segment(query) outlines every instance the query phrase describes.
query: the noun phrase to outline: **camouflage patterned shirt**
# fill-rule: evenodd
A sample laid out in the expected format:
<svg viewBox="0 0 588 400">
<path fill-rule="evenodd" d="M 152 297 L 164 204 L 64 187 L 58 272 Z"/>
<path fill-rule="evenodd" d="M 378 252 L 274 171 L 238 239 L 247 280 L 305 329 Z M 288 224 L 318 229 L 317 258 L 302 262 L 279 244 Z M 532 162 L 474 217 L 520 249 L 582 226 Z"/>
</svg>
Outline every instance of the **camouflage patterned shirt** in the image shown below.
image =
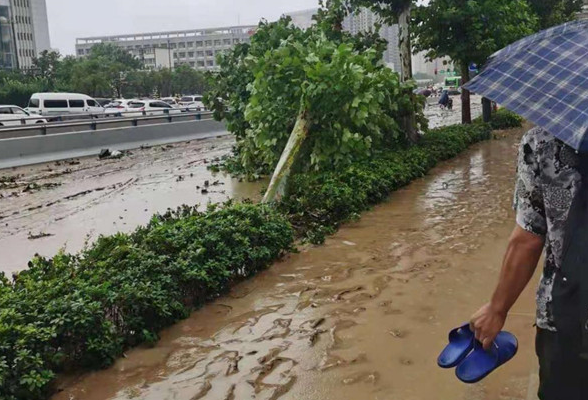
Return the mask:
<svg viewBox="0 0 588 400">
<path fill-rule="evenodd" d="M 524 134 L 519 151 L 517 179 L 514 206 L 518 225 L 529 232 L 545 237 L 545 263 L 541 280 L 537 294 L 537 326 L 542 329 L 555 330 L 551 305 L 554 276 L 561 266 L 563 255 L 563 244 L 567 218 L 574 198 L 581 183 L 581 177 L 578 170 L 579 158 L 575 151 L 541 128 L 535 128 Z"/>
</svg>

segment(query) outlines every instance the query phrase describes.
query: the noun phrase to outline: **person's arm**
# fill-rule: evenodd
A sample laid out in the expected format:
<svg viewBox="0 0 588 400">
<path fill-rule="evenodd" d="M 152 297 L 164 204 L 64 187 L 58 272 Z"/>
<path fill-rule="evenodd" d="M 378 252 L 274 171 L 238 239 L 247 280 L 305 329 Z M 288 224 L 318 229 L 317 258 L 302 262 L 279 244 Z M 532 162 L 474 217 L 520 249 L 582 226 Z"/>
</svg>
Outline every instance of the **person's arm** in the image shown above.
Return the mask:
<svg viewBox="0 0 588 400">
<path fill-rule="evenodd" d="M 505 324 L 508 313 L 533 276 L 544 247 L 544 237 L 528 232 L 517 225 L 512 234 L 506 252 L 498 284 L 490 301 L 471 317 L 471 328 L 475 333 L 476 339 L 480 341 L 485 349 L 489 349 L 492 343 Z"/>
<path fill-rule="evenodd" d="M 498 285 L 489 303 L 484 306 L 472 316 L 470 326 L 476 337 L 483 344 L 484 348 L 488 349 L 504 325 L 508 313 L 534 274 L 543 249 L 547 230 L 547 225 L 544 202 L 540 178 L 541 170 L 538 160 L 535 141 L 537 132 L 531 131 L 524 136 L 520 146 L 517 169 L 517 181 L 514 202 L 517 225 L 511 236 L 504 259 Z"/>
</svg>

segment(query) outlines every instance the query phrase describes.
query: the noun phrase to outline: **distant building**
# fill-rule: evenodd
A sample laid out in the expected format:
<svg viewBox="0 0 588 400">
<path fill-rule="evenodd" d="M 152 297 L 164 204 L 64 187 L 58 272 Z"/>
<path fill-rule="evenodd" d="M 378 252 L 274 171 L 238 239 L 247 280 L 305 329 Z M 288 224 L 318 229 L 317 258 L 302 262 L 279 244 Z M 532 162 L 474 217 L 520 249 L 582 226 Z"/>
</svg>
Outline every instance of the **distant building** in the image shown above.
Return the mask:
<svg viewBox="0 0 588 400">
<path fill-rule="evenodd" d="M 437 82 L 441 82 L 445 77 L 446 71 L 450 70 L 454 71 L 454 65 L 450 58 L 448 57 L 441 58 L 430 61 L 429 62 L 425 56 L 426 52 L 421 52 L 414 55 L 412 59 L 413 74 L 424 74 L 429 76 Z"/>
<path fill-rule="evenodd" d="M 0 0 L 0 68 L 7 69 L 19 68 L 26 69 L 32 67 L 33 59 L 43 51 L 51 49 L 46 5 L 45 0 Z"/>
<path fill-rule="evenodd" d="M 111 43 L 129 51 L 143 61 L 146 68 L 161 68 L 183 64 L 187 64 L 196 69 L 210 70 L 216 68 L 216 55 L 231 48 L 239 43 L 249 42 L 257 27 L 253 26 L 239 26 L 233 27 L 148 33 L 82 38 L 76 39 L 76 54 L 79 58 L 89 54 L 93 46 L 100 43 Z"/>
<path fill-rule="evenodd" d="M 152 47 L 154 48 L 138 49 L 133 49 L 129 52 L 135 57 L 142 61 L 145 68 L 150 69 L 161 69 L 166 68 L 171 69 L 175 68 L 175 61 L 174 52 L 170 49 L 166 48 L 162 48 Z"/>
<path fill-rule="evenodd" d="M 377 15 L 373 12 L 364 8 L 360 12 L 347 16 L 343 23 L 343 29 L 355 35 L 362 32 L 373 31 L 378 20 Z M 388 47 L 384 55 L 384 62 L 392 69 L 396 71 L 400 71 L 400 56 L 398 48 L 398 26 L 382 25 L 379 33 L 382 38 L 388 41 Z M 310 27 L 314 24 L 313 17 L 318 11 L 318 9 L 310 9 L 294 12 L 290 12 L 284 15 L 291 17 L 294 25 L 302 29 L 306 29 Z"/>
<path fill-rule="evenodd" d="M 388 25 L 382 24 L 379 35 L 388 42 L 388 47 L 384 54 L 384 62 L 395 71 L 399 72 L 401 68 L 401 64 L 399 48 L 399 32 L 398 25 Z M 359 12 L 350 15 L 346 17 L 343 23 L 343 28 L 354 35 L 363 32 L 373 31 L 377 23 L 380 22 L 379 18 L 376 13 L 363 7 Z"/>
</svg>

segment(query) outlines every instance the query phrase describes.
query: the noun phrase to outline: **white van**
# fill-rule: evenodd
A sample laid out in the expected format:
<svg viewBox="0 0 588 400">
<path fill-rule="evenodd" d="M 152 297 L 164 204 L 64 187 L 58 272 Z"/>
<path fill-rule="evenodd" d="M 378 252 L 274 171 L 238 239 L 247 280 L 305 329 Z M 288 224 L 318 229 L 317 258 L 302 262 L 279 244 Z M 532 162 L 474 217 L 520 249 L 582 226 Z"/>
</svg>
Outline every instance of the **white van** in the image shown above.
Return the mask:
<svg viewBox="0 0 588 400">
<path fill-rule="evenodd" d="M 203 95 L 190 95 L 188 96 L 184 96 L 180 99 L 179 103 L 179 107 L 183 110 L 190 111 L 205 111 L 205 106 L 203 102 Z"/>
<path fill-rule="evenodd" d="M 95 115 L 104 113 L 104 108 L 94 99 L 84 94 L 68 93 L 34 93 L 30 99 L 26 111 L 32 114 L 55 116 L 59 115 L 76 114 Z"/>
</svg>

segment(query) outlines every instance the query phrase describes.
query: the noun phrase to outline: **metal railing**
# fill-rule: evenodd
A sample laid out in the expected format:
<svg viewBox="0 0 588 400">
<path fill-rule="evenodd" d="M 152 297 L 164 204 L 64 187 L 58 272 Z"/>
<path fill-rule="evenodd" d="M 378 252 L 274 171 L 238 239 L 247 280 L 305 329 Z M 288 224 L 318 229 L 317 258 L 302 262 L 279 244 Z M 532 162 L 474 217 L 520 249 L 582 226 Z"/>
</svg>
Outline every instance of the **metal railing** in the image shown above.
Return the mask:
<svg viewBox="0 0 588 400">
<path fill-rule="evenodd" d="M 109 116 L 92 114 L 82 115 L 76 115 L 52 116 L 44 116 L 38 115 L 39 119 L 55 120 L 53 122 L 41 123 L 30 123 L 36 119 L 28 119 L 30 118 L 15 121 L 21 121 L 21 125 L 0 127 L 0 139 L 4 139 L 66 133 L 71 133 L 87 131 L 95 131 L 115 128 L 134 127 L 150 125 L 185 122 L 199 120 L 213 120 L 213 113 L 208 111 L 202 112 L 164 112 L 156 111 L 160 114 L 154 115 L 147 115 L 154 112 L 148 111 L 132 111 L 123 116 Z M 62 118 L 73 118 L 68 121 Z M 9 121 L 5 120 L 0 123 Z"/>
</svg>

